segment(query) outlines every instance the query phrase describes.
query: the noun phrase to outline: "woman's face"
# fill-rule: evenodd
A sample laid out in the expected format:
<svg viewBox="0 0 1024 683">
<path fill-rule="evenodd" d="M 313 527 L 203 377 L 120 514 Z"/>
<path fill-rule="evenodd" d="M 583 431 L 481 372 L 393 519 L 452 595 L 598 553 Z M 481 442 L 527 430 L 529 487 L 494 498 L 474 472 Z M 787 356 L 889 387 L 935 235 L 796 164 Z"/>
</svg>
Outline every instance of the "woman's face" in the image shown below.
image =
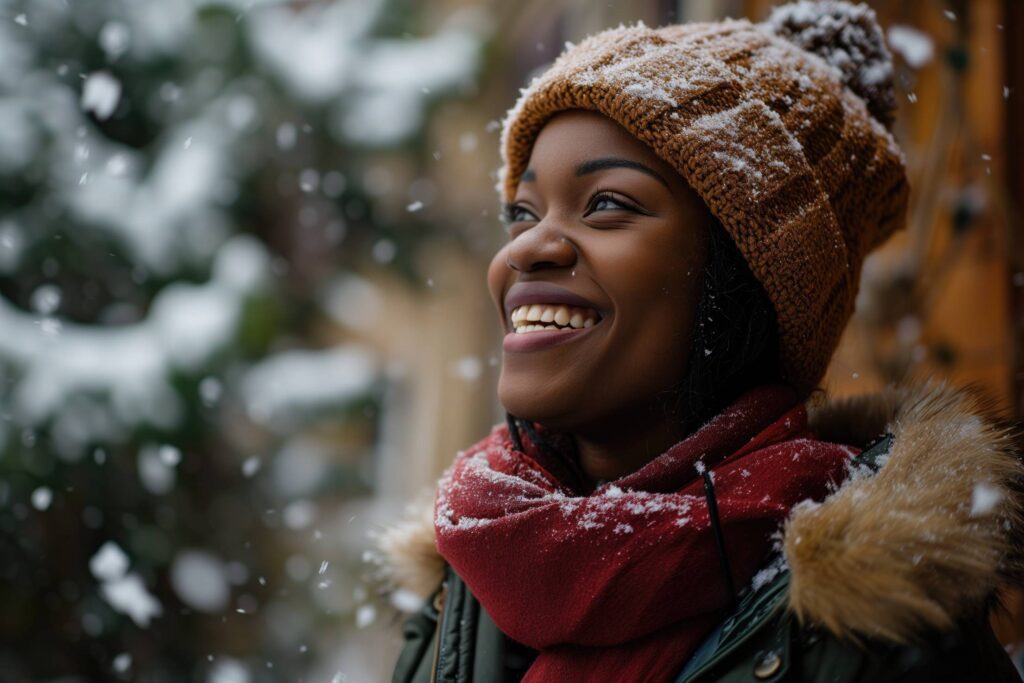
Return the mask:
<svg viewBox="0 0 1024 683">
<path fill-rule="evenodd" d="M 573 111 L 558 114 L 541 131 L 506 217 L 510 239 L 489 264 L 488 283 L 504 327 L 503 362 L 498 396 L 508 412 L 560 431 L 600 430 L 611 421 L 631 420 L 648 414 L 659 393 L 680 382 L 685 370 L 706 248 L 706 232 L 711 217 L 702 202 L 670 166 L 614 122 L 595 112 Z"/>
</svg>

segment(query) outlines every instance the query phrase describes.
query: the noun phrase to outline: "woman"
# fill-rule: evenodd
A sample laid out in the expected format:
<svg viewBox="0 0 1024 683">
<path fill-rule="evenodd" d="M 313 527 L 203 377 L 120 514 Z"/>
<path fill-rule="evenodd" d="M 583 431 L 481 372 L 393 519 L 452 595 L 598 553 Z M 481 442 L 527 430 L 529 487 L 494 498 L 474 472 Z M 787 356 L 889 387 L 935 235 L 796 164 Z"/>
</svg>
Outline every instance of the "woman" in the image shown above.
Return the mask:
<svg viewBox="0 0 1024 683">
<path fill-rule="evenodd" d="M 870 9 L 832 2 L 783 6 L 762 26 L 741 22 L 609 30 L 573 47 L 525 91 L 505 122 L 502 185 L 510 242 L 494 257 L 487 279 L 505 331 L 499 395 L 509 420 L 457 458 L 439 483 L 427 525 L 405 524 L 380 539 L 397 582 L 432 596 L 405 628 L 407 643 L 395 670 L 395 681 L 852 681 L 1019 680 L 987 624 L 986 614 L 1000 580 L 1016 569 L 1020 466 L 1008 431 L 987 418 L 979 400 L 936 384 L 838 403 L 804 404 L 820 380 L 852 308 L 863 257 L 902 224 L 908 192 L 902 156 L 887 129 L 894 108 L 889 57 Z"/>
</svg>

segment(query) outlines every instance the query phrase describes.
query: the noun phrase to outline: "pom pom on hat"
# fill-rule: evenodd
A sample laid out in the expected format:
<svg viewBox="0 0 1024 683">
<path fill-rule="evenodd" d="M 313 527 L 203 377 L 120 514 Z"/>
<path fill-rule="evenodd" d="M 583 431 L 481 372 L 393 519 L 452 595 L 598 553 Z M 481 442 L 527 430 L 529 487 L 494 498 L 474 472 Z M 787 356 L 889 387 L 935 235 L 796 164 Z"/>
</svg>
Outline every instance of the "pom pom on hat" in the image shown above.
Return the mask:
<svg viewBox="0 0 1024 683">
<path fill-rule="evenodd" d="M 897 103 L 894 92 L 892 57 L 886 46 L 874 11 L 864 4 L 854 5 L 836 0 L 802 0 L 774 8 L 764 25 L 775 33 L 805 50 L 815 54 L 839 71 L 842 82 L 864 100 L 871 114 L 886 126 L 892 125 Z"/>
</svg>

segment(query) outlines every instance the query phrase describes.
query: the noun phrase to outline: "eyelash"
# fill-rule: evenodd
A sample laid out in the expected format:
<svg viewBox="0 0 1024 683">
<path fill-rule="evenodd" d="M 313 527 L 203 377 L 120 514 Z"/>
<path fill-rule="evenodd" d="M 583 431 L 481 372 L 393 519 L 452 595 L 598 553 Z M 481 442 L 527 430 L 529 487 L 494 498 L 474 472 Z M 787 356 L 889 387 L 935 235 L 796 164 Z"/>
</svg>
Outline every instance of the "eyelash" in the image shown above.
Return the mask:
<svg viewBox="0 0 1024 683">
<path fill-rule="evenodd" d="M 596 210 L 594 207 L 602 201 L 609 201 L 617 205 L 617 208 L 640 213 L 642 212 L 639 208 L 606 192 L 598 192 L 592 199 L 588 205 L 586 215 L 588 215 Z M 519 211 L 527 212 L 537 221 L 537 217 L 526 207 L 513 203 L 505 206 L 503 212 L 503 222 L 508 225 L 530 219 L 517 218 Z"/>
<path fill-rule="evenodd" d="M 503 222 L 507 225 L 519 222 L 523 219 L 517 219 L 517 212 L 522 211 L 533 214 L 529 210 L 524 207 L 517 204 L 508 204 L 503 207 L 502 218 Z"/>
</svg>

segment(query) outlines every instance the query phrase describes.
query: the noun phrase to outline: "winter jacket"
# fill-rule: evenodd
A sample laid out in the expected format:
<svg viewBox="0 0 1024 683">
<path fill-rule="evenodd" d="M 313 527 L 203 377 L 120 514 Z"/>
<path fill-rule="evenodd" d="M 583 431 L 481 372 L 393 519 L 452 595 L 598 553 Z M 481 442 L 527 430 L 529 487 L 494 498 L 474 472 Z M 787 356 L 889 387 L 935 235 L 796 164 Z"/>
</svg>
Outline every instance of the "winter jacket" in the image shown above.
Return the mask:
<svg viewBox="0 0 1024 683">
<path fill-rule="evenodd" d="M 973 395 L 931 383 L 915 389 L 895 390 L 811 407 L 812 427 L 820 439 L 868 447 L 852 461 L 850 479 L 822 504 L 797 506 L 784 528 L 782 552 L 743 593 L 737 609 L 704 641 L 672 683 L 733 683 L 752 681 L 785 681 L 842 683 L 1020 681 L 1017 671 L 991 631 L 987 616 L 997 589 L 1019 566 L 1022 469 L 1013 432 L 990 418 L 985 404 Z M 404 623 L 405 643 L 391 679 L 396 683 L 519 681 L 535 653 L 503 635 L 467 587 L 434 550 L 431 507 L 424 508 L 418 522 L 410 520 L 383 535 L 379 542 L 393 580 L 405 589 L 431 594 L 421 610 Z"/>
</svg>

